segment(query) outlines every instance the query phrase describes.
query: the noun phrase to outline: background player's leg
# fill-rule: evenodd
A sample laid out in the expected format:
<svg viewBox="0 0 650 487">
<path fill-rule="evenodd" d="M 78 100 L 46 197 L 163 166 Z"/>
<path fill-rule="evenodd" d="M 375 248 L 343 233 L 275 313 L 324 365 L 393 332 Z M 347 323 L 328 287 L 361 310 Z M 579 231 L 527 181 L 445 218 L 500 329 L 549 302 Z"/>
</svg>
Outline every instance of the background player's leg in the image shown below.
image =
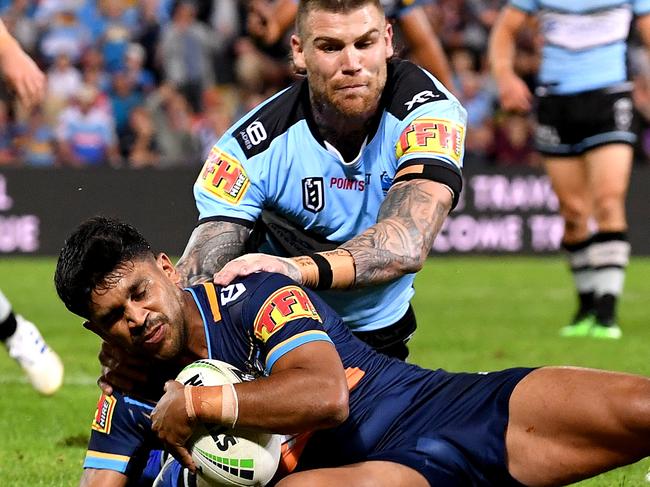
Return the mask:
<svg viewBox="0 0 650 487">
<path fill-rule="evenodd" d="M 429 487 L 429 483 L 423 475 L 411 468 L 397 463 L 382 461 L 369 461 L 336 468 L 317 469 L 296 473 L 289 476 L 277 483 L 275 487 L 328 487 L 335 486 L 358 487 Z"/>
<path fill-rule="evenodd" d="M 567 254 L 570 268 L 579 300 L 578 308 L 570 324 L 562 328 L 560 332 L 563 336 L 585 336 L 590 333 L 595 312 L 595 290 L 593 276 L 593 269 L 588 260 L 588 249 L 591 242 L 590 238 L 589 219 L 592 213 L 592 197 L 589 191 L 589 182 L 587 168 L 584 160 L 580 157 L 546 157 L 545 162 L 546 170 L 559 201 L 560 213 L 565 221 L 564 235 L 562 244 Z"/>
<path fill-rule="evenodd" d="M 530 486 L 565 485 L 638 460 L 650 454 L 650 379 L 627 374 L 586 369 L 550 367 L 536 370 L 524 378 L 513 391 L 509 405 L 510 414 L 506 436 L 508 467 L 511 475 L 519 481 Z"/>
<path fill-rule="evenodd" d="M 616 304 L 622 292 L 626 267 L 629 259 L 630 249 L 626 234 L 627 226 L 625 202 L 632 165 L 633 148 L 626 144 L 610 144 L 588 151 L 585 155 L 589 176 L 590 191 L 593 196 L 595 217 L 598 231 L 589 250 L 591 263 L 594 267 L 594 280 L 596 300 L 596 322 L 591 335 L 607 338 L 618 338 L 622 334 L 616 323 Z"/>
<path fill-rule="evenodd" d="M 49 395 L 57 391 L 63 382 L 63 365 L 57 354 L 46 344 L 35 325 L 21 316 L 14 313 L 10 303 L 0 290 L 0 342 L 4 343 L 11 357 L 17 361 L 25 372 L 33 387 L 42 394 Z"/>
</svg>

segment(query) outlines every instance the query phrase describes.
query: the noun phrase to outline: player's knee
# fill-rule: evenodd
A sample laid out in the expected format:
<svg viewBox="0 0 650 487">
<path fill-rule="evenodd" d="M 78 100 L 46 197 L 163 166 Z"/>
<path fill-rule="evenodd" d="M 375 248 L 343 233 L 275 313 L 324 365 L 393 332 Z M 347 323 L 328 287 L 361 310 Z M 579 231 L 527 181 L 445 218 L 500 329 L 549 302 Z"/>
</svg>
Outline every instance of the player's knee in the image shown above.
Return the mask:
<svg viewBox="0 0 650 487">
<path fill-rule="evenodd" d="M 581 229 L 587 229 L 588 221 L 590 210 L 589 203 L 576 199 L 571 200 L 563 201 L 560 204 L 560 212 L 565 221 L 565 227 L 568 232 L 577 232 Z"/>
<path fill-rule="evenodd" d="M 610 193 L 596 196 L 594 203 L 594 215 L 599 225 L 603 225 L 610 226 L 619 224 L 619 226 L 625 224 L 625 208 L 624 199 L 619 195 Z"/>
</svg>

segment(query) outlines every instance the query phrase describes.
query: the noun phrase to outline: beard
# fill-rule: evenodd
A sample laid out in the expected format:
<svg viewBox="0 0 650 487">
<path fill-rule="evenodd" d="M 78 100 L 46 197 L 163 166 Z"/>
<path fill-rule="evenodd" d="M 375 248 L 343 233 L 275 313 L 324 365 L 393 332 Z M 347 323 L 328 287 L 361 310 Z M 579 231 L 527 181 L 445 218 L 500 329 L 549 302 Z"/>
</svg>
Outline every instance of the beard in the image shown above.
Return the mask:
<svg viewBox="0 0 650 487">
<path fill-rule="evenodd" d="M 363 89 L 348 92 L 328 86 L 327 81 L 320 81 L 310 85 L 312 102 L 315 111 L 328 119 L 343 119 L 347 122 L 363 122 L 373 117 L 376 113 L 386 81 L 386 70 L 385 68 L 377 74 L 375 79 L 370 81 Z"/>
</svg>

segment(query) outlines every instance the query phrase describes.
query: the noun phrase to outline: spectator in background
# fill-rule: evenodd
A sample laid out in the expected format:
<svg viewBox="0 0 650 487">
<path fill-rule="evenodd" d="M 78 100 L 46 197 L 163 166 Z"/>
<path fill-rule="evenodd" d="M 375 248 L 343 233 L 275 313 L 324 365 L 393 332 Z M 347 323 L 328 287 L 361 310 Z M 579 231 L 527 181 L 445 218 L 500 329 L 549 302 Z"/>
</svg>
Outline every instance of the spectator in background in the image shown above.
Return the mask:
<svg viewBox="0 0 650 487">
<path fill-rule="evenodd" d="M 32 112 L 25 122 L 21 124 L 19 133 L 17 139 L 18 156 L 20 160 L 24 165 L 34 167 L 53 167 L 58 165 L 56 150 L 56 135 L 54 130 L 45 117 L 43 111 L 40 107 L 36 107 Z"/>
<path fill-rule="evenodd" d="M 125 67 L 124 72 L 129 79 L 136 92 L 141 95 L 151 92 L 155 87 L 155 79 L 152 73 L 144 67 L 146 53 L 143 47 L 136 43 L 131 43 L 127 48 L 125 54 L 125 59 L 124 63 Z"/>
<path fill-rule="evenodd" d="M 109 73 L 113 73 L 124 68 L 125 55 L 132 38 L 137 29 L 137 11 L 127 6 L 125 0 L 99 0 L 98 4 L 99 10 L 99 14 L 95 24 L 98 35 L 95 39 L 95 44 L 100 46 L 105 62 L 105 67 Z"/>
<path fill-rule="evenodd" d="M 207 26 L 197 21 L 196 16 L 196 7 L 193 2 L 186 0 L 181 0 L 176 6 L 171 22 L 162 28 L 159 50 L 159 59 L 161 63 L 166 81 L 174 85 L 190 104 L 194 112 L 202 111 L 201 98 L 203 91 L 214 83 L 214 68 L 212 64 L 212 52 L 215 46 L 210 30 Z"/>
<path fill-rule="evenodd" d="M 160 160 L 160 156 L 154 133 L 154 125 L 150 114 L 147 109 L 142 106 L 137 106 L 131 112 L 129 118 L 129 129 L 121 142 L 122 153 L 127 160 L 129 167 L 137 169 L 147 167 L 155 167 L 159 165 Z"/>
<path fill-rule="evenodd" d="M 490 151 L 493 145 L 493 127 L 492 122 L 494 114 L 495 94 L 489 89 L 489 85 L 480 74 L 469 69 L 459 74 L 458 79 L 459 85 L 457 91 L 458 98 L 468 112 L 468 122 L 466 144 L 466 157 L 485 163 L 489 162 Z"/>
<path fill-rule="evenodd" d="M 113 86 L 110 95 L 110 100 L 117 136 L 120 141 L 125 137 L 129 129 L 129 118 L 131 113 L 134 108 L 142 103 L 142 97 L 137 93 L 131 80 L 125 71 L 118 71 L 113 76 Z"/>
<path fill-rule="evenodd" d="M 53 62 L 56 57 L 61 54 L 67 55 L 73 64 L 79 62 L 85 49 L 91 45 L 91 37 L 88 28 L 79 22 L 76 11 L 77 7 L 74 2 L 68 1 L 61 3 L 55 12 L 52 21 L 45 26 L 43 35 L 40 45 L 40 51 L 48 64 Z"/>
<path fill-rule="evenodd" d="M 94 105 L 98 95 L 96 87 L 84 85 L 76 96 L 76 104 L 71 105 L 61 113 L 57 129 L 57 138 L 62 164 L 77 167 L 101 166 L 107 164 L 116 167 L 120 165 L 120 160 L 115 132 L 114 122 L 107 113 Z"/>
<path fill-rule="evenodd" d="M 61 103 L 66 102 L 73 95 L 78 92 L 83 83 L 82 75 L 78 69 L 71 63 L 68 55 L 63 53 L 56 56 L 54 62 L 47 73 L 48 85 L 48 97 L 54 100 L 60 101 Z"/>
<path fill-rule="evenodd" d="M 518 166 L 525 165 L 534 166 L 540 164 L 538 156 L 533 148 L 533 123 L 529 116 L 518 113 L 501 113 L 496 119 L 494 123 L 495 127 L 494 142 L 492 153 L 492 158 L 495 164 L 502 166 Z"/>
<path fill-rule="evenodd" d="M 7 103 L 0 100 L 0 167 L 3 166 L 12 165 L 17 163 L 15 145 L 14 146 L 15 128 L 9 116 L 9 111 Z"/>
<path fill-rule="evenodd" d="M 158 58 L 158 45 L 160 37 L 162 20 L 163 17 L 160 6 L 168 0 L 143 0 L 138 2 L 139 20 L 139 25 L 137 30 L 134 34 L 134 41 L 141 45 L 145 51 L 143 67 L 152 73 L 157 82 L 162 78 L 160 62 Z M 168 21 L 165 16 L 165 22 Z"/>
<path fill-rule="evenodd" d="M 170 85 L 164 84 L 149 96 L 146 102 L 146 107 L 152 115 L 155 129 L 155 143 L 160 153 L 160 167 L 166 167 L 195 164 L 199 160 L 200 150 L 198 143 L 192 133 L 191 127 L 192 117 L 191 109 L 186 99 Z"/>
<path fill-rule="evenodd" d="M 106 71 L 103 53 L 100 49 L 94 46 L 90 46 L 84 53 L 82 57 L 81 64 L 83 77 L 86 84 L 91 84 L 97 88 L 100 92 L 107 92 L 110 90 L 112 82 L 110 74 Z"/>
</svg>

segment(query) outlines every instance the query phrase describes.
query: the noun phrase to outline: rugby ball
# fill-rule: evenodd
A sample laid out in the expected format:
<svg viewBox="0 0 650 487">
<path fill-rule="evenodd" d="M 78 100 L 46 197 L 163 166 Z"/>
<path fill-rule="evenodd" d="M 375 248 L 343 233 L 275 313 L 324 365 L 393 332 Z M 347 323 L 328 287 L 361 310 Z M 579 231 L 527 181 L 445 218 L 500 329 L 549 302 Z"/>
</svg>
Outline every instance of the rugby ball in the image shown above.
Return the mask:
<svg viewBox="0 0 650 487">
<path fill-rule="evenodd" d="M 220 425 L 203 424 L 197 427 L 190 441 L 189 450 L 197 467 L 198 475 L 204 485 L 238 487 L 265 486 L 273 477 L 278 467 L 281 448 L 281 435 L 238 429 L 229 429 Z M 213 386 L 240 382 L 254 379 L 231 365 L 217 360 L 203 359 L 186 366 L 175 379 L 185 385 L 200 386 Z"/>
</svg>

